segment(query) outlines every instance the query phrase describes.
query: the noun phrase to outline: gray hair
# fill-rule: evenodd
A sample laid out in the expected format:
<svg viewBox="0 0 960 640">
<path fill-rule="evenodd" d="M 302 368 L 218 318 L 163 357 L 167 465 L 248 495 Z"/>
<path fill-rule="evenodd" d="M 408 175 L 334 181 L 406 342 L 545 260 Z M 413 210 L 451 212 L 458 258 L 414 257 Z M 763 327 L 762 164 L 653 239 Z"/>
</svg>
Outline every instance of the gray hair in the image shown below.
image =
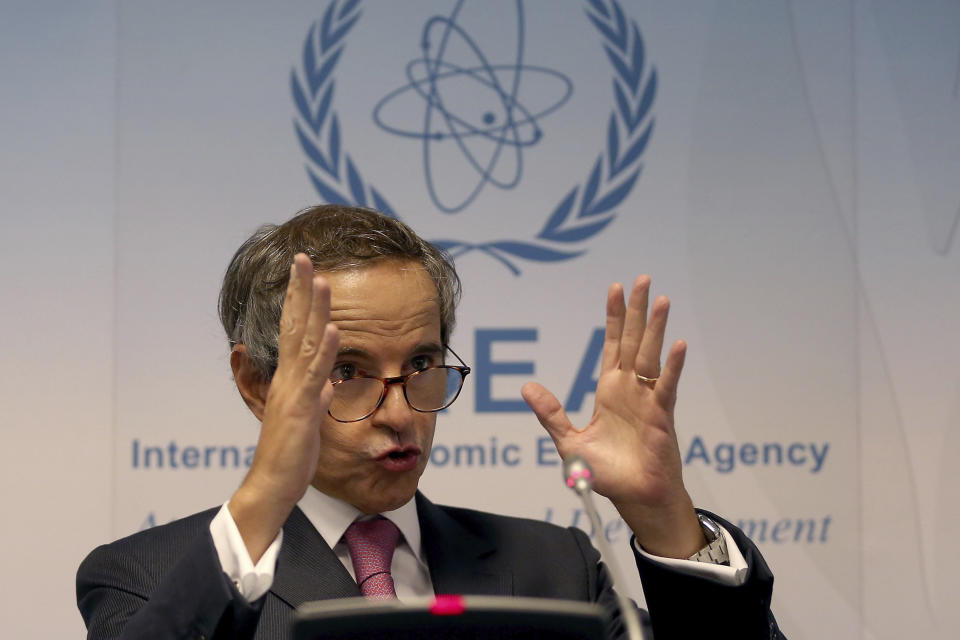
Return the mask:
<svg viewBox="0 0 960 640">
<path fill-rule="evenodd" d="M 305 253 L 311 260 L 315 270 L 331 272 L 355 268 L 378 261 L 391 260 L 411 261 L 420 264 L 436 285 L 441 321 L 441 339 L 446 345 L 455 323 L 455 309 L 460 297 L 461 285 L 451 259 L 441 250 L 421 238 L 403 222 L 370 209 L 337 205 L 321 205 L 304 209 L 282 225 L 263 225 L 237 250 L 225 274 L 219 297 L 219 314 L 231 347 L 239 343 L 244 344 L 258 374 L 265 380 L 270 380 L 277 366 L 277 340 L 282 307 L 294 254 Z"/>
</svg>

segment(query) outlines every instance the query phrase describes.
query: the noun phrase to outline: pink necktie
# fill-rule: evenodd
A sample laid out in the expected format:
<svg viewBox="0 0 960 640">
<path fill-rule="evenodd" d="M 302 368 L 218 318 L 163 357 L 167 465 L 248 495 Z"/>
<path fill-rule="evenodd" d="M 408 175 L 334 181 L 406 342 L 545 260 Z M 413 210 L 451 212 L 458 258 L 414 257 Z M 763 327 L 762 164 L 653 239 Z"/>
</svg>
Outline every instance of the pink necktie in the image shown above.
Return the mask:
<svg viewBox="0 0 960 640">
<path fill-rule="evenodd" d="M 365 598 L 372 599 L 387 599 L 396 598 L 393 578 L 390 573 L 393 553 L 400 536 L 400 530 L 389 520 L 379 517 L 375 519 L 355 522 L 349 526 L 344 535 L 352 561 L 357 581 Z"/>
</svg>

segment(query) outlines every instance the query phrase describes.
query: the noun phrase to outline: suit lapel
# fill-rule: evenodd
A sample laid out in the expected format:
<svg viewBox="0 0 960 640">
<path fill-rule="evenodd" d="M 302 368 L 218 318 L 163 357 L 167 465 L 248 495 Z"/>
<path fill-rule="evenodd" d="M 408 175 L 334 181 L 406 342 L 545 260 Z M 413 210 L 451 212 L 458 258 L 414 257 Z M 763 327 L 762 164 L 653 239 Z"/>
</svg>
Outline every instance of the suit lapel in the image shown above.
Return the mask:
<svg viewBox="0 0 960 640">
<path fill-rule="evenodd" d="M 317 600 L 362 596 L 359 587 L 300 509 L 295 507 L 283 528 L 283 540 L 278 558 L 271 592 L 294 608 L 306 602 Z"/>
<path fill-rule="evenodd" d="M 512 573 L 491 566 L 490 560 L 497 550 L 490 542 L 478 536 L 429 500 L 418 491 L 416 495 L 418 515 L 423 545 L 435 594 L 513 595 Z"/>
<path fill-rule="evenodd" d="M 423 545 L 435 594 L 514 595 L 512 572 L 494 567 L 491 561 L 496 551 L 496 547 L 469 529 L 417 491 L 416 498 Z M 284 538 L 278 558 L 271 592 L 293 609 L 308 601 L 361 596 L 359 587 L 300 509 L 295 507 L 284 526 Z"/>
</svg>

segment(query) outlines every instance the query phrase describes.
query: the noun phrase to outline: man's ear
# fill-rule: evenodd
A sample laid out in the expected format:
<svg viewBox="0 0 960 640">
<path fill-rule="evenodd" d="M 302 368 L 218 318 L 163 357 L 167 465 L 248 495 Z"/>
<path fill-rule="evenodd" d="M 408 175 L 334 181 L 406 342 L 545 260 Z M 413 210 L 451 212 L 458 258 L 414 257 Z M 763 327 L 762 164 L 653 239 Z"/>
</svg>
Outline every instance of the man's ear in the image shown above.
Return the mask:
<svg viewBox="0 0 960 640">
<path fill-rule="evenodd" d="M 238 343 L 233 348 L 230 355 L 230 362 L 236 384 L 240 393 L 248 407 L 261 422 L 263 418 L 267 395 L 270 385 L 270 381 L 264 381 L 256 370 L 244 344 Z"/>
</svg>

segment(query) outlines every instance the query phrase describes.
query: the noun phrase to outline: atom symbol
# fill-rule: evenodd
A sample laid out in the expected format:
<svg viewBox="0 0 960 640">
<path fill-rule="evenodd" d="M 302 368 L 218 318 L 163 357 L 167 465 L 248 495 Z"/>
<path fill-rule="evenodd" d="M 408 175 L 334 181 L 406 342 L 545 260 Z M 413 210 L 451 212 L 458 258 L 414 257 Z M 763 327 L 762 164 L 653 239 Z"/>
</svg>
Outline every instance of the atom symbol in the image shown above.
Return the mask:
<svg viewBox="0 0 960 640">
<path fill-rule="evenodd" d="M 433 16 L 426 21 L 421 34 L 422 56 L 406 64 L 407 84 L 388 93 L 374 108 L 373 121 L 392 135 L 421 140 L 425 179 L 431 199 L 442 212 L 457 213 L 467 207 L 488 183 L 507 191 L 517 186 L 522 178 L 523 148 L 535 146 L 544 137 L 538 121 L 562 106 L 572 94 L 572 81 L 556 70 L 523 64 L 524 36 L 524 16 L 522 0 L 517 0 L 517 45 L 514 62 L 507 64 L 491 64 L 474 39 L 456 20 L 465 0 L 459 0 L 449 17 Z M 436 185 L 457 185 L 462 179 L 462 171 L 452 180 L 439 180 L 433 171 L 450 170 L 465 163 L 477 174 L 477 182 L 464 197 L 441 198 Z M 535 97 L 547 105 L 536 108 L 522 102 L 519 97 L 522 76 L 526 81 L 552 82 L 551 87 L 538 86 Z M 420 98 L 422 106 L 422 128 L 389 124 L 417 111 L 401 101 Z M 455 51 L 469 60 L 468 65 L 450 62 Z M 551 92 L 560 95 L 551 101 L 543 97 Z"/>
</svg>

